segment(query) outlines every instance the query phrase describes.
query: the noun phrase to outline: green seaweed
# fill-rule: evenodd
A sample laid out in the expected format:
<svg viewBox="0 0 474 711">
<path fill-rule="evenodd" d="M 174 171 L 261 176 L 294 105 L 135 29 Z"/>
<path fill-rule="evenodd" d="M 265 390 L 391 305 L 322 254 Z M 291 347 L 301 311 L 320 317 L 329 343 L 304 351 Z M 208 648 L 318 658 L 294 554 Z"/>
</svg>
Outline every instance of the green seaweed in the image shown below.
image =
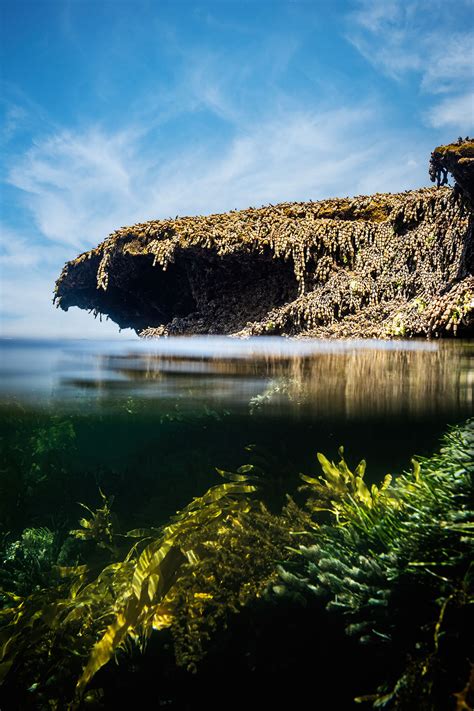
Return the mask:
<svg viewBox="0 0 474 711">
<path fill-rule="evenodd" d="M 302 596 L 317 596 L 324 600 L 327 610 L 340 614 L 349 635 L 355 635 L 362 643 L 382 645 L 393 665 L 388 678 L 379 682 L 379 692 L 359 699 L 373 702 L 374 707 L 399 709 L 414 708 L 433 709 L 450 709 L 463 673 L 468 676 L 468 640 L 466 634 L 474 600 L 473 582 L 474 516 L 474 421 L 470 420 L 462 427 L 455 428 L 446 435 L 440 453 L 428 459 L 413 460 L 413 471 L 370 491 L 363 482 L 364 464 L 351 473 L 342 457 L 337 466 L 319 455 L 324 475 L 319 479 L 303 478 L 310 493 L 310 506 L 314 513 L 324 508 L 334 519 L 318 528 L 311 546 L 299 546 L 299 560 L 281 568 L 281 581 L 274 589 L 279 595 L 293 591 Z"/>
<path fill-rule="evenodd" d="M 8 673 L 26 676 L 24 683 L 41 695 L 51 684 L 51 669 L 33 661 L 40 654 L 50 659 L 63 649 L 64 640 L 69 639 L 74 650 L 68 680 L 62 687 L 79 702 L 92 678 L 116 653 L 135 641 L 142 649 L 153 630 L 171 628 L 178 663 L 192 669 L 204 654 L 205 642 L 211 631 L 225 624 L 227 616 L 264 592 L 276 574 L 276 560 L 282 560 L 291 541 L 291 530 L 302 526 L 303 513 L 290 500 L 280 515 L 271 514 L 261 502 L 248 497 L 256 491 L 254 468 L 250 464 L 233 473 L 219 472 L 228 482 L 213 487 L 178 513 L 167 526 L 157 529 L 137 529 L 118 535 L 112 525 L 108 499 L 102 494 L 104 505 L 80 521 L 81 528 L 71 532 L 75 537 L 115 552 L 127 547 L 126 555 L 104 567 L 94 579 L 88 566 L 57 567 L 55 585 L 23 597 L 7 593 L 3 596 L 10 601 L 1 614 L 4 626 L 0 640 L 1 671 L 4 679 Z M 35 646 L 30 645 L 32 624 L 35 631 Z M 77 692 L 71 694 L 73 676 Z"/>
<path fill-rule="evenodd" d="M 34 590 L 42 588 L 49 584 L 52 568 L 56 561 L 60 550 L 59 537 L 47 527 L 25 529 L 17 540 L 11 542 L 5 535 L 1 551 L 2 566 L 0 572 L 0 585 L 17 594 L 28 594 Z"/>
<path fill-rule="evenodd" d="M 278 465 L 255 446 L 248 447 L 254 461 L 232 472 L 217 471 L 225 481 L 210 488 L 203 496 L 195 498 L 164 526 L 134 529 L 122 534 L 111 510 L 113 499 L 100 492 L 102 504 L 83 518 L 59 549 L 52 531 L 26 529 L 15 544 L 8 543 L 2 552 L 17 572 L 35 571 L 36 583 L 28 588 L 15 582 L 15 575 L 2 580 L 0 619 L 0 684 L 10 693 L 27 688 L 35 708 L 75 708 L 98 700 L 102 691 L 95 684 L 101 669 L 134 648 L 144 651 L 150 638 L 162 635 L 172 643 L 177 665 L 195 672 L 210 646 L 235 615 L 256 603 L 270 606 L 289 597 L 317 601 L 339 620 L 348 634 L 368 647 L 382 647 L 387 659 L 383 676 L 372 674 L 373 694 L 354 688 L 358 701 L 389 709 L 466 709 L 471 702 L 468 628 L 474 600 L 472 558 L 474 543 L 474 419 L 448 432 L 439 453 L 428 459 L 413 460 L 413 471 L 370 487 L 366 484 L 364 460 L 352 472 L 341 449 L 338 463 L 317 454 L 323 473 L 318 477 L 302 475 L 301 506 L 288 496 L 281 505 L 264 470 Z M 72 544 L 83 548 L 81 555 L 63 553 Z"/>
</svg>

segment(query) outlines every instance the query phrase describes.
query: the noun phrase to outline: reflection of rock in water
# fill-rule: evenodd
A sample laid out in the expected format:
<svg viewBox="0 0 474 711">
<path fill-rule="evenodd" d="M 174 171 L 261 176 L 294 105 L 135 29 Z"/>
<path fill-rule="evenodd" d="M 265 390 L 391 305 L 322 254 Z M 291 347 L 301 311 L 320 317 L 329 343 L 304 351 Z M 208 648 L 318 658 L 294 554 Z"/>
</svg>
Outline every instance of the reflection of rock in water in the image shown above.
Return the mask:
<svg viewBox="0 0 474 711">
<path fill-rule="evenodd" d="M 100 245 L 67 264 L 57 282 L 55 300 L 63 310 L 75 305 L 108 315 L 122 327 L 132 327 L 142 336 L 193 333 L 314 335 L 328 337 L 388 337 L 422 335 L 445 335 L 473 332 L 474 252 L 472 245 L 472 214 L 468 188 L 472 183 L 471 158 L 451 159 L 455 153 L 439 149 L 433 153 L 431 172 L 434 181 L 446 170 L 454 171 L 458 188 L 425 188 L 394 195 L 388 194 L 305 203 L 290 203 L 203 217 L 187 217 L 143 223 L 117 230 Z M 469 140 L 462 149 L 467 154 L 474 144 Z"/>
<path fill-rule="evenodd" d="M 439 412 L 470 412 L 473 404 L 474 376 L 474 350 L 467 344 L 443 341 L 434 346 L 421 345 L 412 349 L 384 349 L 356 348 L 304 357 L 258 357 L 234 359 L 207 358 L 197 359 L 145 355 L 135 360 L 134 368 L 130 369 L 121 358 L 110 365 L 131 380 L 157 380 L 168 394 L 182 387 L 183 375 L 204 375 L 201 393 L 198 380 L 194 380 L 193 397 L 198 399 L 200 395 L 207 402 L 229 399 L 236 403 L 241 380 L 250 379 L 266 382 L 260 393 L 250 398 L 249 405 L 251 414 L 277 407 L 302 408 L 327 415 L 342 414 L 353 417 L 372 414 L 397 413 L 423 414 Z"/>
<path fill-rule="evenodd" d="M 316 403 L 321 412 L 343 412 L 350 416 L 358 416 L 362 413 L 367 414 L 405 412 L 413 414 L 448 411 L 462 406 L 468 409 L 472 403 L 473 387 L 472 377 L 474 373 L 472 359 L 470 369 L 464 369 L 461 355 L 453 349 L 447 348 L 434 351 L 355 351 L 351 353 L 327 355 L 323 358 L 316 358 L 306 363 L 293 364 L 287 383 L 286 393 L 291 402 Z"/>
</svg>

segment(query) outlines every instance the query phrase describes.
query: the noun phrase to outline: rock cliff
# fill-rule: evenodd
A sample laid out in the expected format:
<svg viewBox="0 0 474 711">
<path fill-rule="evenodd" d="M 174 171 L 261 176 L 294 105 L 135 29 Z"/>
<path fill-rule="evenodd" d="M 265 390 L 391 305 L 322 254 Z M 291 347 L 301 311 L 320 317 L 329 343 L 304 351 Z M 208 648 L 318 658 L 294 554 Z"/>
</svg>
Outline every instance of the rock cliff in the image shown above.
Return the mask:
<svg viewBox="0 0 474 711">
<path fill-rule="evenodd" d="M 131 327 L 142 337 L 175 334 L 278 334 L 323 337 L 378 337 L 468 335 L 474 332 L 474 249 L 472 235 L 474 192 L 474 141 L 468 139 L 434 149 L 429 173 L 438 186 L 399 193 L 301 203 L 287 203 L 215 215 L 158 220 L 119 229 L 98 246 L 66 264 L 56 284 L 55 301 L 63 310 L 75 305 L 108 316 L 122 328 Z M 456 178 L 454 189 L 446 185 L 448 171 Z"/>
</svg>

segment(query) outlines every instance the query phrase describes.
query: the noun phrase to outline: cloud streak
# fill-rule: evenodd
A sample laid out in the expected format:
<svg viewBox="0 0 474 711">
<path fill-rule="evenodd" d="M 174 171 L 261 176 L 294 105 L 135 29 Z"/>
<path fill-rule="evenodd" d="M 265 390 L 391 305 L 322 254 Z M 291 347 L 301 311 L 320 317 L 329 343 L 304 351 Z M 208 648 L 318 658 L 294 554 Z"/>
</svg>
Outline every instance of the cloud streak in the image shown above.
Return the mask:
<svg viewBox="0 0 474 711">
<path fill-rule="evenodd" d="M 319 199 L 330 194 L 354 194 L 359 191 L 362 175 L 370 173 L 381 160 L 386 147 L 386 138 L 379 126 L 380 111 L 374 104 L 323 111 L 288 110 L 244 130 L 236 129 L 233 136 L 221 152 L 216 154 L 212 144 L 166 153 L 160 144 L 155 149 L 161 160 L 152 161 L 153 150 L 143 131 L 136 128 L 110 133 L 97 127 L 81 132 L 64 132 L 39 142 L 14 165 L 9 176 L 9 183 L 21 191 L 24 205 L 32 216 L 37 230 L 49 240 L 78 249 L 86 249 L 117 227 L 151 218 L 220 211 L 285 200 Z M 401 165 L 379 189 L 394 190 L 404 189 L 413 182 L 413 176 Z"/>
<path fill-rule="evenodd" d="M 470 19 L 465 29 L 451 28 L 452 3 L 435 0 L 391 0 L 381 3 L 377 0 L 360 0 L 355 11 L 348 15 L 348 39 L 372 66 L 399 82 L 410 76 L 418 78 L 419 89 L 427 95 L 445 94 L 449 97 L 425 114 L 428 124 L 434 127 L 450 125 L 461 130 L 474 125 L 474 117 L 470 100 L 474 86 L 473 66 L 474 62 L 474 33 L 472 29 L 472 0 L 458 0 L 457 9 L 466 11 Z M 447 111 L 451 97 L 454 104 L 452 111 Z M 459 95 L 460 86 L 466 91 L 463 95 Z M 440 120 L 436 119 L 437 110 L 440 114 Z"/>
<path fill-rule="evenodd" d="M 428 123 L 435 128 L 446 127 L 454 127 L 464 133 L 468 134 L 473 125 L 474 107 L 474 92 L 470 92 L 463 95 L 447 98 L 435 105 L 428 113 L 426 117 Z"/>
</svg>

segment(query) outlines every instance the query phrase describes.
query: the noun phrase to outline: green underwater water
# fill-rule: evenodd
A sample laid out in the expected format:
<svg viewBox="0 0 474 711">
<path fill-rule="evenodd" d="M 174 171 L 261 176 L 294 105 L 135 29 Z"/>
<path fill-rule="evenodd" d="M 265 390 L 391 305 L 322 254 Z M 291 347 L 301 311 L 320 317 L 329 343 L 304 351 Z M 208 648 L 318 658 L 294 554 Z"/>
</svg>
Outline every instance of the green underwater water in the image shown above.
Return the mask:
<svg viewBox="0 0 474 711">
<path fill-rule="evenodd" d="M 314 344 L 313 350 L 282 351 L 277 339 L 263 350 L 223 352 L 223 341 L 183 339 L 173 350 L 173 342 L 157 352 L 151 347 L 20 342 L 2 344 L 0 423 L 1 456 L 0 477 L 0 700 L 0 709 L 158 707 L 177 708 L 298 707 L 310 699 L 314 708 L 357 708 L 354 698 L 366 695 L 365 708 L 463 709 L 457 699 L 469 677 L 467 642 L 462 634 L 472 618 L 465 548 L 470 529 L 455 530 L 453 541 L 423 530 L 426 520 L 446 520 L 449 507 L 460 508 L 459 523 L 468 524 L 468 484 L 442 498 L 443 482 L 430 473 L 446 469 L 446 477 L 453 477 L 453 452 L 460 450 L 471 482 L 474 439 L 470 440 L 474 373 L 474 350 L 469 342 L 391 348 L 382 343 L 349 345 L 345 350 Z M 77 693 L 74 689 L 95 645 L 122 604 L 116 579 L 112 577 L 107 592 L 99 585 L 78 628 L 79 610 L 64 616 L 63 609 L 111 563 L 128 579 L 123 563 L 131 546 L 127 533 L 139 529 L 145 531 L 131 559 L 138 565 L 151 539 L 191 555 L 170 574 L 157 559 L 147 567 L 139 605 L 158 604 L 162 582 L 177 593 L 164 606 L 174 614 L 174 627 L 149 622 L 131 623 L 130 600 L 122 611 L 130 623 L 125 636 Z M 420 487 L 420 548 L 425 556 L 445 549 L 447 558 L 430 566 L 426 560 L 396 562 L 388 541 L 354 524 L 354 511 L 337 507 L 344 500 L 365 518 L 378 508 L 369 495 L 371 484 L 380 487 L 386 474 L 414 476 L 412 457 L 429 458 L 439 449 L 441 437 L 453 426 L 460 428 L 462 443 L 440 462 L 425 465 L 430 496 Z M 347 634 L 347 620 L 360 625 L 360 609 L 327 610 L 328 602 L 348 598 L 329 565 L 329 582 L 320 597 L 300 584 L 324 573 L 310 556 L 308 571 L 302 546 L 323 540 L 336 558 L 349 555 L 334 526 L 341 522 L 365 557 L 392 561 L 379 574 L 397 582 L 367 582 L 362 572 L 346 585 L 391 590 L 387 614 L 400 623 L 367 643 Z M 317 452 L 338 463 L 341 444 L 349 473 L 354 471 L 358 488 L 344 467 L 327 471 L 326 488 L 332 493 L 324 505 L 311 507 L 301 474 L 315 481 L 325 473 Z M 191 530 L 189 512 L 179 520 L 177 533 L 162 529 L 197 496 L 197 527 Z M 229 489 L 208 504 L 198 498 L 226 480 Z M 383 534 L 403 542 L 405 518 Z M 459 649 L 456 674 L 445 666 L 453 644 Z M 418 579 L 405 575 L 410 563 L 429 571 Z M 449 598 L 446 634 L 438 615 Z M 367 462 L 363 490 L 357 463 Z M 441 648 L 440 670 L 429 655 Z M 298 508 L 285 513 L 289 494 Z M 376 592 L 360 605 L 376 606 Z M 417 506 L 407 493 L 407 512 Z M 388 698 L 398 682 L 404 690 Z M 400 490 L 410 492 L 414 485 L 405 482 Z M 432 644 L 438 621 L 440 640 Z M 412 599 L 414 614 L 405 614 Z"/>
</svg>

